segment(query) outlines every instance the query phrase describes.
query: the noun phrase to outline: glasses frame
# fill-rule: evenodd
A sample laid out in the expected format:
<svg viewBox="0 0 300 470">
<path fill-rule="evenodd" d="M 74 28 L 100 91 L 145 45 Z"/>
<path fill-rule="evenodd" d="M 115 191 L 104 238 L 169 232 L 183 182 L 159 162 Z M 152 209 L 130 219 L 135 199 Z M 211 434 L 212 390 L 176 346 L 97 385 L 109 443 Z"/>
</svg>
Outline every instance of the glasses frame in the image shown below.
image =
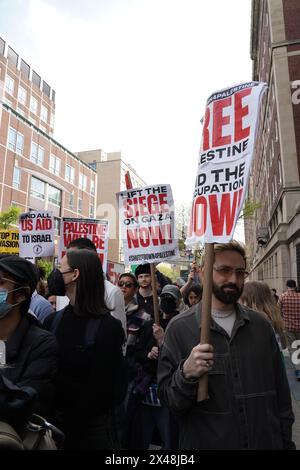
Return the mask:
<svg viewBox="0 0 300 470">
<path fill-rule="evenodd" d="M 240 268 L 232 268 L 228 266 L 223 266 L 217 267 L 213 266 L 214 271 L 215 271 L 224 276 L 231 276 L 234 272 L 236 276 L 240 278 L 244 278 L 248 276 L 249 274 L 249 272 Z"/>
</svg>

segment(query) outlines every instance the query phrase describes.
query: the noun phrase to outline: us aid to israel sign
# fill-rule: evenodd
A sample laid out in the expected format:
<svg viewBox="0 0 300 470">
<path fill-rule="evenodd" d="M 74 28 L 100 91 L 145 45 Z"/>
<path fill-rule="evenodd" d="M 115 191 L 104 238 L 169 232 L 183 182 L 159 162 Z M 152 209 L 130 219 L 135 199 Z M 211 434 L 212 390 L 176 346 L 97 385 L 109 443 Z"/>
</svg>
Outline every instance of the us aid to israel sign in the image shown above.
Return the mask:
<svg viewBox="0 0 300 470">
<path fill-rule="evenodd" d="M 107 266 L 108 242 L 108 220 L 92 219 L 62 218 L 60 243 L 59 246 L 59 261 L 65 255 L 68 244 L 72 241 L 79 238 L 88 238 L 93 242 L 97 250 L 97 252 L 102 264 L 103 271 L 106 272 Z"/>
<path fill-rule="evenodd" d="M 226 243 L 232 239 L 237 220 L 243 205 L 246 193 L 255 141 L 259 110 L 262 95 L 266 88 L 265 83 L 255 82 L 250 82 L 222 90 L 213 94 L 208 98 L 206 108 L 203 126 L 202 139 L 199 156 L 198 168 L 186 245 L 193 245 L 199 243 L 212 243 L 217 242 Z"/>
<path fill-rule="evenodd" d="M 126 265 L 131 264 L 136 264 L 160 262 L 168 258 L 171 258 L 178 255 L 178 244 L 175 238 L 174 210 L 172 193 L 170 185 L 166 185 L 162 184 L 123 191 L 117 194 L 119 209 L 119 213 L 124 251 L 124 261 Z"/>
<path fill-rule="evenodd" d="M 54 220 L 52 212 L 46 212 L 32 211 L 20 214 L 19 253 L 20 257 L 29 258 L 54 256 Z"/>
</svg>

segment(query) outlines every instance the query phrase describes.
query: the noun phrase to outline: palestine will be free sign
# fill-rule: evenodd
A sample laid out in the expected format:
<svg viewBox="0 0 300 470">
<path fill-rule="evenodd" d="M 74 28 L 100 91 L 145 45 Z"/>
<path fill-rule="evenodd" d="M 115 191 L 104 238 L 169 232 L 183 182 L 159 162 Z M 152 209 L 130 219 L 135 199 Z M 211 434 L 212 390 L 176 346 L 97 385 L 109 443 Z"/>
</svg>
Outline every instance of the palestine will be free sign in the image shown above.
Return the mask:
<svg viewBox="0 0 300 470">
<path fill-rule="evenodd" d="M 162 184 L 123 191 L 117 194 L 119 209 L 119 213 L 124 250 L 124 260 L 125 264 L 136 264 L 160 262 L 178 255 L 178 243 L 175 239 L 174 226 L 174 209 L 172 191 L 170 185 L 166 185 Z"/>
<path fill-rule="evenodd" d="M 44 212 L 33 211 L 20 214 L 20 230 L 19 243 L 20 257 L 28 257 L 32 258 L 39 257 L 46 257 L 54 255 L 54 220 L 52 212 Z"/>
<path fill-rule="evenodd" d="M 222 90 L 213 94 L 208 98 L 206 108 L 203 126 L 202 139 L 199 155 L 198 168 L 189 227 L 186 245 L 192 245 L 199 243 L 226 243 L 232 239 L 237 220 L 245 198 L 254 148 L 259 110 L 262 95 L 266 88 L 265 83 L 255 82 L 250 82 Z"/>
<path fill-rule="evenodd" d="M 102 264 L 103 271 L 106 272 L 107 266 L 108 242 L 108 221 L 99 219 L 88 219 L 66 218 L 62 218 L 60 243 L 59 246 L 59 261 L 66 254 L 67 247 L 70 242 L 79 238 L 87 238 L 91 240 L 95 246 L 98 255 Z"/>
</svg>

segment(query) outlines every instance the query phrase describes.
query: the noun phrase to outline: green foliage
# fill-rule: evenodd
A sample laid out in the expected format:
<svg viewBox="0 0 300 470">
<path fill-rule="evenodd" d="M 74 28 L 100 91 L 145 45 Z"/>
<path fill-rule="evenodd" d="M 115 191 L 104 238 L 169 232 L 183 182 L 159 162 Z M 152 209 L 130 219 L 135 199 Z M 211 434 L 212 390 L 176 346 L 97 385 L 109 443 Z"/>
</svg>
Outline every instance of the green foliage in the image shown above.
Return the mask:
<svg viewBox="0 0 300 470">
<path fill-rule="evenodd" d="M 6 211 L 4 211 L 0 213 L 0 229 L 5 229 L 3 230 L 9 229 L 11 225 L 16 225 L 21 211 L 21 209 L 17 207 L 12 206 Z"/>
<path fill-rule="evenodd" d="M 41 269 L 42 273 L 42 279 L 45 280 L 47 279 L 53 268 L 53 263 L 44 259 L 39 259 L 37 262 L 37 266 Z"/>
<path fill-rule="evenodd" d="M 176 275 L 173 270 L 171 266 L 167 263 L 160 263 L 157 267 L 158 270 L 163 274 L 168 277 L 174 282 L 176 279 Z"/>
<path fill-rule="evenodd" d="M 256 211 L 262 207 L 262 203 L 258 203 L 252 200 L 249 199 L 245 200 L 245 201 L 243 209 L 239 217 L 239 219 L 249 219 L 253 217 Z"/>
<path fill-rule="evenodd" d="M 8 229 L 12 224 L 16 225 L 19 217 L 20 211 L 20 209 L 15 207 L 11 207 L 6 211 L 4 211 L 0 213 L 0 228 L 3 229 Z"/>
</svg>

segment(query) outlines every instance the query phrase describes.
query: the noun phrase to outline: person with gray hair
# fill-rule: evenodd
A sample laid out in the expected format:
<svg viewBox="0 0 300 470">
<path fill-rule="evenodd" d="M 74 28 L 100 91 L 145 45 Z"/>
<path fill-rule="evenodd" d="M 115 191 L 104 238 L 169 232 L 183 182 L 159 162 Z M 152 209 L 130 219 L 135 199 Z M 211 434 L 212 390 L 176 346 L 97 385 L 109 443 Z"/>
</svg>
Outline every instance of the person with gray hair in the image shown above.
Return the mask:
<svg viewBox="0 0 300 470">
<path fill-rule="evenodd" d="M 179 418 L 179 448 L 187 450 L 248 449 L 295 449 L 292 439 L 292 425 L 294 421 L 289 387 L 283 362 L 272 326 L 260 313 L 238 304 L 247 274 L 247 261 L 244 247 L 236 241 L 224 244 L 214 244 L 212 300 L 212 320 L 210 330 L 210 344 L 200 344 L 200 337 L 202 302 L 191 307 L 188 311 L 176 316 L 171 320 L 165 333 L 158 364 L 158 394 L 161 402 L 167 405 Z M 197 403 L 198 379 L 208 373 L 208 399 Z M 206 276 L 205 257 L 201 265 L 200 273 L 201 281 Z"/>
</svg>

